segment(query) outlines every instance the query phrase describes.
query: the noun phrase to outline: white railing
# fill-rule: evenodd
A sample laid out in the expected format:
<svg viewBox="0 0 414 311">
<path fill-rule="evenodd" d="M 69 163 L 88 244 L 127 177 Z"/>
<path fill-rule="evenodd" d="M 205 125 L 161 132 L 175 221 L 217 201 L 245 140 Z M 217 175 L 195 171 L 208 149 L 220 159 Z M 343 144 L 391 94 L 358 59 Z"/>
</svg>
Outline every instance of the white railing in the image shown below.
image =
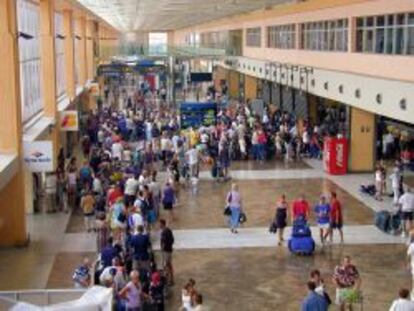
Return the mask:
<svg viewBox="0 0 414 311">
<path fill-rule="evenodd" d="M 7 310 L 11 308 L 17 304 L 21 302 L 32 304 L 38 306 L 46 306 L 66 302 L 78 299 L 87 291 L 83 289 L 52 289 L 50 290 L 32 290 L 10 291 L 0 291 L 0 310 Z"/>
</svg>

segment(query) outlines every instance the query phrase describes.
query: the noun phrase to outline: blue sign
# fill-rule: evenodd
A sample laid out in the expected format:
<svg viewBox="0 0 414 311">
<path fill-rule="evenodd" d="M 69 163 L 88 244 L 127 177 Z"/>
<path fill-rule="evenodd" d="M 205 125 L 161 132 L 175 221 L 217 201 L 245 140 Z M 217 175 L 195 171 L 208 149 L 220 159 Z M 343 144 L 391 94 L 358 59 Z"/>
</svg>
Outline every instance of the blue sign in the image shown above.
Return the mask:
<svg viewBox="0 0 414 311">
<path fill-rule="evenodd" d="M 217 107 L 216 103 L 206 102 L 208 103 L 190 102 L 183 102 L 180 106 L 180 114 L 181 128 L 185 129 L 191 127 L 210 126 L 216 124 L 217 112 Z"/>
</svg>

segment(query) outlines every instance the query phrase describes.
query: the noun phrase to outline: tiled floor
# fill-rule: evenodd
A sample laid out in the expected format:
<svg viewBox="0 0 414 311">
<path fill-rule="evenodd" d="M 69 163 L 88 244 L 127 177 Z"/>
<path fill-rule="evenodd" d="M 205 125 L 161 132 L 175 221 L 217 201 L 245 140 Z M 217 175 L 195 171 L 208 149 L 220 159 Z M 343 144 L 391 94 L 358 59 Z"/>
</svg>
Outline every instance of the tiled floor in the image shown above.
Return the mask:
<svg viewBox="0 0 414 311">
<path fill-rule="evenodd" d="M 180 284 L 184 284 L 189 278 L 194 278 L 197 282 L 197 288 L 205 297 L 206 304 L 213 310 L 298 310 L 300 303 L 306 294 L 305 284 L 310 270 L 316 268 L 320 269 L 324 278 L 330 296 L 334 299 L 334 288 L 331 281 L 332 270 L 345 254 L 352 256 L 361 274 L 365 301 L 364 310 L 372 311 L 387 310 L 401 286 L 410 286 L 410 276 L 404 265 L 404 246 L 338 246 L 331 249 L 322 254 L 311 257 L 301 257 L 293 256 L 283 248 L 270 248 L 210 250 L 199 250 L 177 251 L 174 255 L 174 261 L 177 277 L 176 285 L 172 291 L 169 310 L 177 310 L 179 306 Z"/>
<path fill-rule="evenodd" d="M 208 171 L 202 172 L 197 195 L 185 189 L 180 190 L 179 205 L 175 211 L 175 220 L 171 227 L 175 230 L 177 240 L 174 261 L 176 272 L 176 286 L 171 289 L 168 310 L 178 310 L 181 287 L 188 278 L 195 278 L 208 306 L 213 310 L 297 310 L 300 302 L 306 294 L 305 284 L 309 270 L 315 267 L 321 270 L 325 278 L 329 293 L 334 297 L 334 290 L 330 278 L 333 268 L 343 255 L 351 254 L 362 275 L 365 300 L 364 310 L 386 310 L 401 286 L 410 287 L 410 276 L 405 267 L 405 247 L 400 238 L 381 234 L 373 225 L 373 211 L 391 207 L 391 201 L 388 197 L 381 203 L 358 193 L 359 184 L 371 181 L 372 174 L 364 174 L 340 176 L 328 176 L 321 170 L 321 161 L 305 161 L 305 163 L 266 163 L 262 164 L 249 162 L 235 163 L 232 171 L 233 180 L 239 184 L 248 221 L 237 237 L 229 233 L 222 212 L 225 202 L 225 196 L 232 182 L 218 183 L 212 180 Z M 82 215 L 78 213 L 71 216 L 64 214 L 28 216 L 32 243 L 28 248 L 0 250 L 0 290 L 31 288 L 71 288 L 73 270 L 87 255 L 92 261 L 96 257 L 94 235 L 84 233 Z M 320 193 L 335 190 L 344 206 L 345 228 L 345 245 L 332 245 L 321 252 L 319 248 L 313 257 L 294 257 L 283 247 L 276 247 L 276 237 L 266 231 L 274 212 L 274 205 L 280 194 L 286 193 L 290 202 L 304 192 L 311 204 L 317 203 Z M 411 176 L 405 180 L 411 183 Z M 155 240 L 156 250 L 159 244 Z"/>
<path fill-rule="evenodd" d="M 359 201 L 355 199 L 345 191 L 330 180 L 317 178 L 317 179 L 251 180 L 242 180 L 236 181 L 239 186 L 243 202 L 243 208 L 247 214 L 248 220 L 245 227 L 267 226 L 274 215 L 274 208 L 277 201 L 281 194 L 285 193 L 290 203 L 302 193 L 306 195 L 307 199 L 312 205 L 318 202 L 321 193 L 328 193 L 332 190 L 336 191 L 340 200 L 344 202 L 344 220 L 346 224 L 372 224 L 373 212 L 366 206 Z M 230 182 L 225 184 L 212 181 L 200 181 L 198 185 L 198 193 L 195 195 L 186 190 L 181 190 L 179 196 L 179 205 L 174 211 L 176 219 L 173 224 L 173 228 L 187 229 L 192 228 L 216 228 L 226 226 L 226 219 L 223 215 L 226 195 L 231 186 Z"/>
</svg>

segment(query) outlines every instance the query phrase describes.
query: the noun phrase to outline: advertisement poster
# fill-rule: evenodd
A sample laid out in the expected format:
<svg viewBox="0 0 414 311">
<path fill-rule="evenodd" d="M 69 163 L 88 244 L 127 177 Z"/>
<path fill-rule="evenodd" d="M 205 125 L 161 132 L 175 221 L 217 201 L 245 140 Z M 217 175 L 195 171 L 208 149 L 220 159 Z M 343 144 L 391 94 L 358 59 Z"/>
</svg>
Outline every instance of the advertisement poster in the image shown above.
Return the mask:
<svg viewBox="0 0 414 311">
<path fill-rule="evenodd" d="M 77 131 L 79 130 L 78 113 L 76 110 L 69 110 L 67 111 L 62 111 L 60 115 L 60 127 L 61 131 Z"/>
<path fill-rule="evenodd" d="M 54 170 L 53 163 L 53 146 L 51 141 L 36 141 L 34 142 L 24 142 L 23 149 L 23 158 L 26 169 L 32 172 L 50 172 Z"/>
</svg>

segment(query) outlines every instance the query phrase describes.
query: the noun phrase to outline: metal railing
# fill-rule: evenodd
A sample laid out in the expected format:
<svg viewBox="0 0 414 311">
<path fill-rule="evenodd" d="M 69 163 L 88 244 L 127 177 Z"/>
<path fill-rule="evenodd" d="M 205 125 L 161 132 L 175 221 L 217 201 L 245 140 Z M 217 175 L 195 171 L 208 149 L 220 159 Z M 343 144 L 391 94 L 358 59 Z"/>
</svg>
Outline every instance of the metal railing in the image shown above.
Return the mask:
<svg viewBox="0 0 414 311">
<path fill-rule="evenodd" d="M 17 304 L 23 302 L 34 305 L 39 306 L 46 306 L 66 302 L 78 299 L 87 291 L 84 289 L 46 289 L 44 290 L 30 290 L 8 291 L 0 291 L 0 310 L 7 310 L 11 308 Z"/>
</svg>

